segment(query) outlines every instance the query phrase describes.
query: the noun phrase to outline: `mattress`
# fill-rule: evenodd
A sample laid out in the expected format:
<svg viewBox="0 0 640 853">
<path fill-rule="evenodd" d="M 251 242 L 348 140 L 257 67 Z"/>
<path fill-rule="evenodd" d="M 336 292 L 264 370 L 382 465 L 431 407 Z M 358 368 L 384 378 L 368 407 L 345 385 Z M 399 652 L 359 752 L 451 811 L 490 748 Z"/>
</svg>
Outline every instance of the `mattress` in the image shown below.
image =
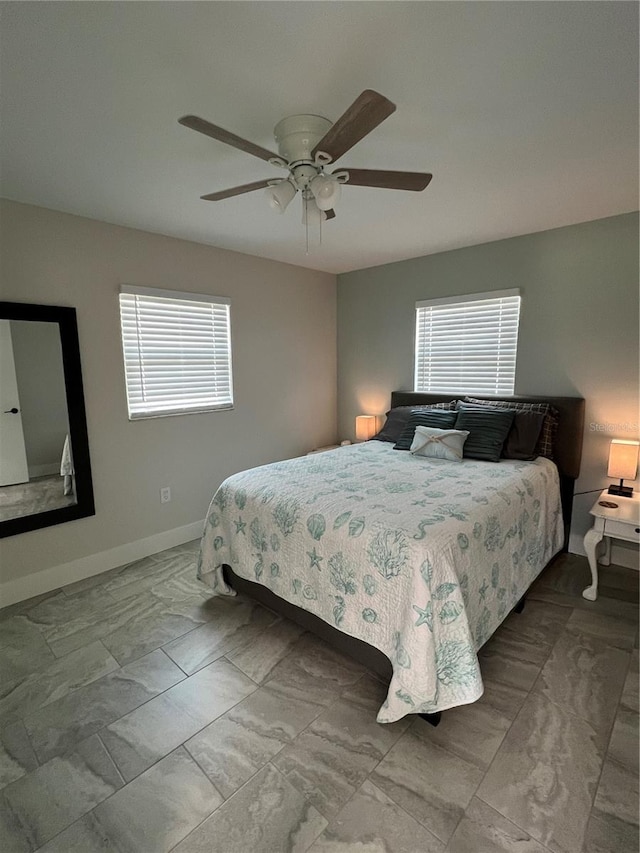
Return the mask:
<svg viewBox="0 0 640 853">
<path fill-rule="evenodd" d="M 211 502 L 202 539 L 197 575 L 218 595 L 235 595 L 224 579 L 221 566 L 228 564 L 238 576 L 267 586 L 279 597 L 310 612 L 344 632 L 376 647 L 388 657 L 394 669 L 387 696 L 377 716 L 379 723 L 393 722 L 410 713 L 431 713 L 478 700 L 484 690 L 476 652 L 486 642 L 554 554 L 561 549 L 564 537 L 558 475 L 555 463 L 543 458 L 530 462 L 505 460 L 495 463 L 466 459 L 461 462 L 429 459 L 394 450 L 389 443 L 372 441 L 311 456 L 275 463 L 235 474 L 220 485 Z"/>
</svg>

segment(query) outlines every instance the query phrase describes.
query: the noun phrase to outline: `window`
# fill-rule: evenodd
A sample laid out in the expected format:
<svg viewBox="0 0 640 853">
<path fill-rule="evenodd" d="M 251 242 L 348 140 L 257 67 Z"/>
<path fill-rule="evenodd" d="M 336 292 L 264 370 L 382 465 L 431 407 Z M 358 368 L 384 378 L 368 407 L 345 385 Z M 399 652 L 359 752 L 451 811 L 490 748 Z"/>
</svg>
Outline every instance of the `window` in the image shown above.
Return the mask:
<svg viewBox="0 0 640 853">
<path fill-rule="evenodd" d="M 229 302 L 227 298 L 137 287 L 121 286 L 120 291 L 120 312 L 129 418 L 134 419 L 229 408 L 233 407 Z"/>
<path fill-rule="evenodd" d="M 418 391 L 440 393 L 473 393 L 489 395 L 513 395 L 514 389 L 520 302 L 519 291 L 514 289 L 459 297 L 429 300 L 416 303 L 416 344 L 414 389 Z"/>
</svg>

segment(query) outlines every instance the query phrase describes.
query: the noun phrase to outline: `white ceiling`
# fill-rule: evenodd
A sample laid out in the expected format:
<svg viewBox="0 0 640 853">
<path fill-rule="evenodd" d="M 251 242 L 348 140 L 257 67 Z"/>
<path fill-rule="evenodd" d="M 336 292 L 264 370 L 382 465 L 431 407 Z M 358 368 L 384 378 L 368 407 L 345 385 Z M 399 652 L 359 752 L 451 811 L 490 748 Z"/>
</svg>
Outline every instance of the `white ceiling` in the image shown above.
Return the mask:
<svg viewBox="0 0 640 853">
<path fill-rule="evenodd" d="M 335 273 L 622 213 L 638 208 L 638 5 L 630 2 L 257 2 L 1 3 L 2 193 L 3 197 Z M 323 245 L 306 254 L 298 200 L 281 217 L 271 212 L 260 191 L 219 202 L 201 202 L 200 194 L 283 174 L 267 163 L 177 125 L 177 118 L 193 113 L 274 151 L 272 128 L 285 115 L 310 112 L 336 119 L 365 87 L 377 90 L 397 104 L 397 111 L 337 163 L 351 167 L 432 171 L 435 179 L 423 194 L 345 186 L 335 220 L 323 227 Z"/>
</svg>

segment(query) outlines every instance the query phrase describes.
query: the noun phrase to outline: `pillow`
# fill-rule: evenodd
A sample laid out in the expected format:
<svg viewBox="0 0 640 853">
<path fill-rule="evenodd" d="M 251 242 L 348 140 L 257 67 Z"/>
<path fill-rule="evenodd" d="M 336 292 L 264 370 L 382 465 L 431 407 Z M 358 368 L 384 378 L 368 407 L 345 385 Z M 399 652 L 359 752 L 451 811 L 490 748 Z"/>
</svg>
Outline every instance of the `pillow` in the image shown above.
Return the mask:
<svg viewBox="0 0 640 853">
<path fill-rule="evenodd" d="M 502 450 L 502 457 L 507 459 L 524 460 L 530 461 L 537 458 L 536 448 L 545 416 L 541 413 L 526 411 L 513 410 L 515 414 L 514 420 Z M 463 403 L 464 408 L 475 408 L 486 411 L 487 407 L 469 403 Z M 511 411 L 506 408 L 499 411 Z M 495 407 L 490 407 L 493 411 Z"/>
<path fill-rule="evenodd" d="M 433 409 L 442 410 L 455 410 L 456 401 L 452 401 L 420 406 L 403 406 L 395 407 L 386 413 L 387 419 L 383 427 L 378 434 L 375 435 L 372 440 L 377 440 L 396 443 L 399 439 L 412 411 Z"/>
<path fill-rule="evenodd" d="M 416 426 L 422 426 L 443 429 L 448 429 L 453 428 L 457 417 L 457 411 L 453 411 L 430 409 L 415 409 L 410 415 L 406 425 L 393 449 L 409 451 L 415 434 Z"/>
<path fill-rule="evenodd" d="M 539 455 L 536 451 L 545 417 L 542 413 L 516 410 L 513 425 L 507 437 L 502 454 L 505 459 L 526 460 L 533 460 Z"/>
<path fill-rule="evenodd" d="M 440 429 L 422 426 L 416 426 L 415 434 L 409 451 L 414 455 L 460 462 L 463 458 L 463 446 L 469 434 L 467 431 Z"/>
<path fill-rule="evenodd" d="M 463 403 L 459 403 L 455 428 L 459 430 L 467 430 L 470 434 L 464 445 L 464 456 L 487 461 L 499 462 L 501 452 L 515 416 L 515 411 L 471 406 L 467 408 Z"/>
<path fill-rule="evenodd" d="M 548 403 L 542 402 L 501 401 L 485 400 L 469 397 L 465 397 L 463 402 L 489 407 L 496 407 L 506 409 L 512 409 L 516 411 L 529 411 L 543 414 L 544 418 L 541 431 L 533 454 L 542 456 L 554 460 L 554 444 L 558 426 L 558 411 Z"/>
</svg>

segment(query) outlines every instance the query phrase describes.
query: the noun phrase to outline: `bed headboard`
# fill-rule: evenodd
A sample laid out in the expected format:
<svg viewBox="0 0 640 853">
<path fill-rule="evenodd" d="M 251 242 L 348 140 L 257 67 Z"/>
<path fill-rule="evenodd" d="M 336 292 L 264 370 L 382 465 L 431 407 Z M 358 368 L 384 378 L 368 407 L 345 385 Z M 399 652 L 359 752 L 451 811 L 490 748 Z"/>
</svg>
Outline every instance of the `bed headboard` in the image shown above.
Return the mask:
<svg viewBox="0 0 640 853">
<path fill-rule="evenodd" d="M 504 396 L 497 399 L 525 402 L 548 402 L 559 411 L 559 422 L 555 445 L 555 461 L 560 474 L 561 493 L 565 526 L 565 548 L 568 543 L 575 481 L 579 475 L 582 451 L 585 404 L 584 399 L 571 397 L 531 396 Z M 393 391 L 391 395 L 391 407 L 421 405 L 458 399 L 460 395 L 448 395 L 406 391 Z M 474 395 L 479 399 L 491 400 L 496 398 Z"/>
</svg>

